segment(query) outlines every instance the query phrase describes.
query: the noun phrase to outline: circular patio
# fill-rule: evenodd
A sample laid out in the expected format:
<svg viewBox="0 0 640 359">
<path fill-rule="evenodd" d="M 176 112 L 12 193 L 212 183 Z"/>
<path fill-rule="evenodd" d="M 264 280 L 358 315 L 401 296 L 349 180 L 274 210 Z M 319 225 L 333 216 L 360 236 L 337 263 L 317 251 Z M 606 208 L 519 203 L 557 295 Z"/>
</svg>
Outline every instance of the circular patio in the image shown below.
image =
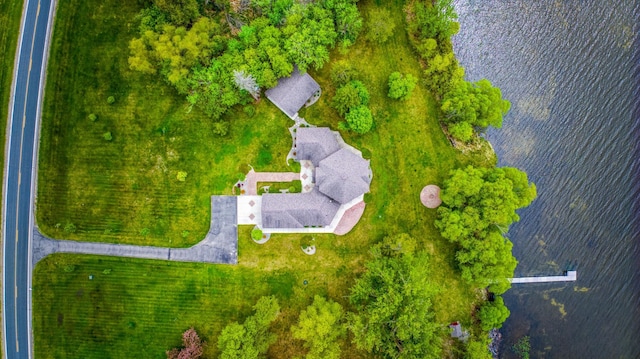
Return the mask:
<svg viewBox="0 0 640 359">
<path fill-rule="evenodd" d="M 439 186 L 433 185 L 426 185 L 422 190 L 420 194 L 420 198 L 421 202 L 425 207 L 430 208 L 437 208 L 442 202 L 439 196 L 440 190 Z"/>
</svg>

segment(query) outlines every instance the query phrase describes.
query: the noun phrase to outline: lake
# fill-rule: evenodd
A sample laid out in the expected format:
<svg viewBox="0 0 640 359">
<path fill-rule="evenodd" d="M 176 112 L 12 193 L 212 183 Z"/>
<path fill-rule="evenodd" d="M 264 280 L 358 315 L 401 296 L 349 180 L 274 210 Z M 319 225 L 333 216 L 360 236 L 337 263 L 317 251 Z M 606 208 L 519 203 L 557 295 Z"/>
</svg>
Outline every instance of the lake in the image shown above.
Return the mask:
<svg viewBox="0 0 640 359">
<path fill-rule="evenodd" d="M 514 254 L 519 262 L 515 276 L 560 275 L 566 269 L 577 269 L 577 282 L 516 285 L 503 296 L 512 314 L 501 330 L 503 336 L 502 357 L 515 357 L 510 346 L 525 334 L 531 337 L 531 358 L 640 358 L 640 213 L 638 200 L 640 192 L 640 38 L 640 1 L 587 0 L 581 1 L 518 0 L 490 1 L 459 0 L 455 2 L 461 26 L 460 33 L 454 37 L 454 48 L 469 80 L 489 79 L 513 105 L 501 129 L 488 131 L 486 135 L 499 155 L 499 166 L 513 166 L 525 170 L 538 189 L 538 197 L 531 206 L 519 212 L 523 220 L 511 226 L 508 236 L 514 243 Z"/>
</svg>

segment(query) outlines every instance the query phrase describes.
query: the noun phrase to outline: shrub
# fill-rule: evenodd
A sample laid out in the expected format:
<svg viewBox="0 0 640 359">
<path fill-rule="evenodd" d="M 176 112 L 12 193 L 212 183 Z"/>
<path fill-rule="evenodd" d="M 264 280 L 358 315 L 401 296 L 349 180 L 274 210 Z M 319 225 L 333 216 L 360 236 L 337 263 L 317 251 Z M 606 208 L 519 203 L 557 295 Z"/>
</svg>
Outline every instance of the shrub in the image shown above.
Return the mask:
<svg viewBox="0 0 640 359">
<path fill-rule="evenodd" d="M 186 178 L 188 174 L 187 172 L 183 171 L 178 171 L 177 176 L 177 180 L 183 182 L 185 182 Z"/>
<path fill-rule="evenodd" d="M 74 224 L 69 222 L 64 227 L 64 232 L 69 233 L 75 233 L 77 228 L 76 227 Z"/>
<path fill-rule="evenodd" d="M 187 230 L 183 230 L 181 234 L 182 238 L 187 238 L 189 236 L 190 232 Z"/>
<path fill-rule="evenodd" d="M 228 133 L 229 127 L 229 123 L 225 121 L 218 121 L 220 122 L 215 122 L 213 125 L 213 133 L 218 136 L 223 137 L 227 135 Z"/>
<path fill-rule="evenodd" d="M 252 105 L 246 105 L 248 106 L 244 106 L 243 111 L 249 118 L 252 118 L 255 114 L 255 107 Z"/>
<path fill-rule="evenodd" d="M 311 246 L 313 243 L 313 237 L 306 235 L 308 236 L 303 236 L 301 239 L 301 248 L 304 250 Z"/>
<path fill-rule="evenodd" d="M 76 267 L 74 266 L 76 265 L 68 265 L 64 266 L 64 272 L 70 273 L 74 271 Z"/>
<path fill-rule="evenodd" d="M 150 232 L 150 229 L 146 227 L 140 230 L 140 234 L 143 236 L 147 236 Z"/>
<path fill-rule="evenodd" d="M 370 110 L 367 106 L 358 106 L 350 110 L 345 117 L 349 128 L 359 134 L 364 134 L 368 132 L 371 128 L 373 124 L 373 118 L 372 114 Z"/>
<path fill-rule="evenodd" d="M 111 141 L 113 138 L 112 134 L 110 133 L 112 132 L 107 132 L 103 134 L 103 138 L 108 141 Z"/>
<path fill-rule="evenodd" d="M 109 104 L 113 104 L 115 101 L 115 97 L 113 96 L 109 96 L 107 99 L 107 103 Z"/>
<path fill-rule="evenodd" d="M 381 44 L 386 42 L 388 38 L 392 36 L 395 28 L 395 24 L 388 19 L 391 19 L 391 15 L 389 11 L 383 8 L 378 8 L 373 10 L 370 16 L 369 20 L 367 36 L 368 40 Z"/>
<path fill-rule="evenodd" d="M 97 115 L 93 113 L 92 113 L 88 115 L 89 120 L 93 122 L 95 122 L 97 119 Z"/>
<path fill-rule="evenodd" d="M 262 239 L 263 237 L 263 231 L 260 229 L 256 227 L 251 232 L 251 237 L 254 241 L 258 241 Z"/>
<path fill-rule="evenodd" d="M 399 72 L 394 72 L 389 76 L 388 83 L 389 88 L 388 97 L 395 99 L 399 99 L 406 100 L 411 94 L 415 87 L 417 83 L 418 79 L 410 74 L 404 76 Z"/>
</svg>

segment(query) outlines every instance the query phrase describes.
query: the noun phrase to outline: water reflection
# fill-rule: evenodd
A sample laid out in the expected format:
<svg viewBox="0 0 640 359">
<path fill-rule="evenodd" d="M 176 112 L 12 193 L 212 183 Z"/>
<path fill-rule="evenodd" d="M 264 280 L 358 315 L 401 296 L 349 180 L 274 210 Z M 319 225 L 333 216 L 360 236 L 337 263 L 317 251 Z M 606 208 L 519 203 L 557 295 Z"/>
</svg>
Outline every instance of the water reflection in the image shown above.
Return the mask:
<svg viewBox="0 0 640 359">
<path fill-rule="evenodd" d="M 512 103 L 512 110 L 505 119 L 503 129 L 487 133 L 500 158 L 500 165 L 516 166 L 525 170 L 538 187 L 539 198 L 528 208 L 521 212 L 522 221 L 512 226 L 509 236 L 514 243 L 514 253 L 519 261 L 516 275 L 546 275 L 557 274 L 568 267 L 578 267 L 578 282 L 562 284 L 538 284 L 514 287 L 504 298 L 512 313 L 504 328 L 504 357 L 514 357 L 507 348 L 525 334 L 531 337 L 532 357 L 567 358 L 640 358 L 640 274 L 638 216 L 638 157 L 638 88 L 637 75 L 640 71 L 638 58 L 640 6 L 637 1 L 568 1 L 479 1 L 456 1 L 462 31 L 454 38 L 455 50 L 470 80 L 489 78 Z"/>
</svg>

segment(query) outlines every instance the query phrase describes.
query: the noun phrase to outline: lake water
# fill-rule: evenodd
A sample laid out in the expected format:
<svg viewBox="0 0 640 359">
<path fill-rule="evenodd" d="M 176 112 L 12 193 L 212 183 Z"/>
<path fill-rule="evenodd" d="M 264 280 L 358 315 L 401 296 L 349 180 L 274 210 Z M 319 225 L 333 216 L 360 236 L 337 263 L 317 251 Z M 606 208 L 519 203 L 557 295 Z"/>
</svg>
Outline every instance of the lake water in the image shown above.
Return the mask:
<svg viewBox="0 0 640 359">
<path fill-rule="evenodd" d="M 455 51 L 470 80 L 488 78 L 513 105 L 501 129 L 486 133 L 498 154 L 500 166 L 514 166 L 525 170 L 538 187 L 538 199 L 520 213 L 522 220 L 510 228 L 509 237 L 514 243 L 514 254 L 519 261 L 515 276 L 558 275 L 570 267 L 578 270 L 578 282 L 568 283 L 515 285 L 504 297 L 512 314 L 503 327 L 502 357 L 513 357 L 510 345 L 525 334 L 531 336 L 531 358 L 640 358 L 640 232 L 639 223 L 640 61 L 640 1 L 586 0 L 561 1 L 537 0 L 457 0 L 456 6 L 462 31 L 454 38 Z"/>
</svg>

